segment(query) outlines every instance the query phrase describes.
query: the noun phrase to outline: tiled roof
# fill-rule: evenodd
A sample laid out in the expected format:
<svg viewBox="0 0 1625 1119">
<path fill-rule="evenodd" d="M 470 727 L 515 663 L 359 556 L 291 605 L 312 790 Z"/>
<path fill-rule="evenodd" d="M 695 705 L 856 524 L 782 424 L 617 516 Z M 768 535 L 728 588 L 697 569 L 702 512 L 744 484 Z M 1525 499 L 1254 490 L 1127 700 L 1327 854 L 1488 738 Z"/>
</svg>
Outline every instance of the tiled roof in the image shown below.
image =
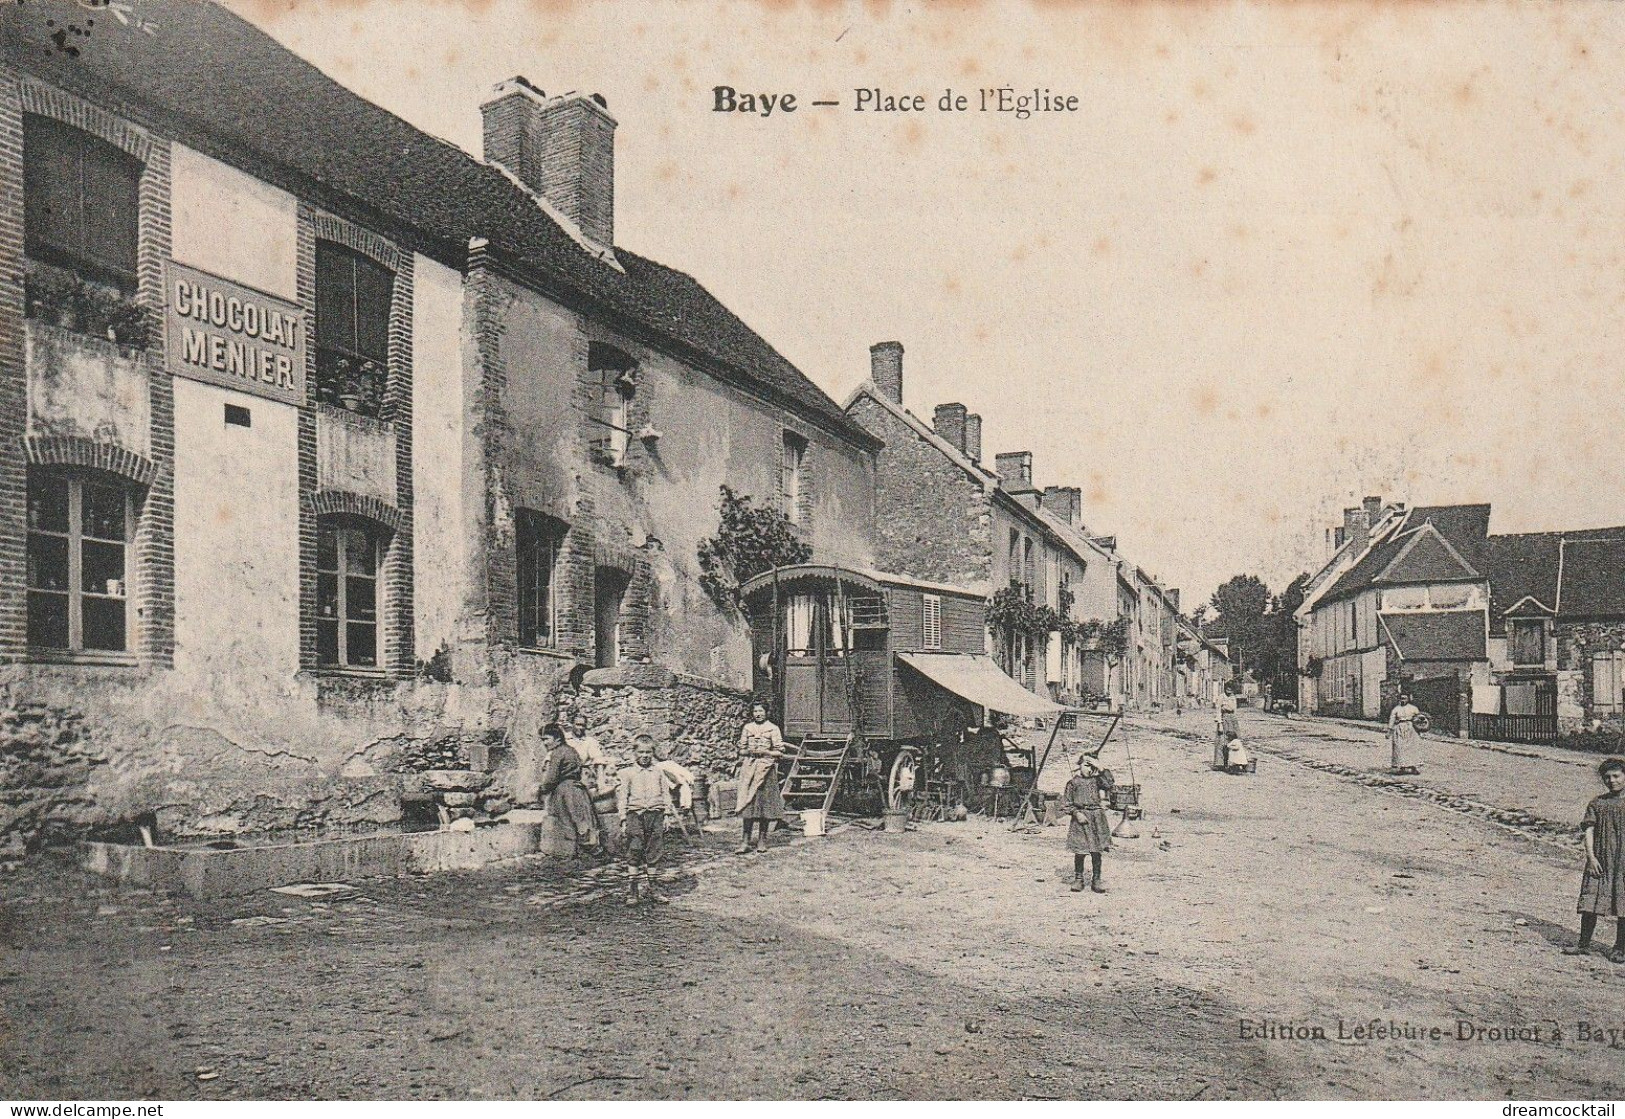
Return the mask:
<svg viewBox="0 0 1625 1119">
<path fill-rule="evenodd" d="M 1339 578 L 1320 600 L 1330 602 L 1352 596 L 1370 587 L 1388 568 L 1425 525 L 1431 525 L 1468 564 L 1477 566 L 1489 525 L 1490 505 L 1483 504 L 1415 508 L 1364 556 Z"/>
<path fill-rule="evenodd" d="M 1387 634 L 1402 658 L 1407 661 L 1451 661 L 1478 660 L 1486 658 L 1485 615 L 1479 610 L 1412 613 L 1383 613 L 1379 615 Z"/>
<path fill-rule="evenodd" d="M 1505 613 L 1526 598 L 1532 598 L 1551 610 L 1556 606 L 1561 533 L 1530 533 L 1488 537 L 1483 554 L 1483 571 L 1490 583 L 1490 634 L 1498 636 L 1505 633 Z"/>
<path fill-rule="evenodd" d="M 702 367 L 723 380 L 735 380 L 861 446 L 873 447 L 873 438 L 846 417 L 832 399 L 689 276 L 620 248 L 614 251 L 624 273 L 586 252 L 508 176 L 352 93 L 236 15 L 207 0 L 142 0 L 132 10 L 152 31 L 121 23 L 109 8 L 92 8 L 67 0 L 31 0 L 26 4 L 5 4 L 0 15 L 0 38 L 8 62 L 87 99 L 120 102 L 177 139 L 327 206 L 350 204 L 396 227 L 379 232 L 410 231 L 423 250 L 460 266 L 472 238 L 485 238 L 495 259 L 509 262 L 546 293 L 651 334 L 651 341 L 691 352 Z M 58 48 L 49 36 L 71 24 L 83 29 L 93 20 L 89 33 L 65 40 L 76 54 Z"/>
<path fill-rule="evenodd" d="M 1561 559 L 1561 585 L 1555 606 L 1560 620 L 1584 618 L 1625 616 L 1625 527 L 1569 533 L 1563 537 Z"/>
</svg>

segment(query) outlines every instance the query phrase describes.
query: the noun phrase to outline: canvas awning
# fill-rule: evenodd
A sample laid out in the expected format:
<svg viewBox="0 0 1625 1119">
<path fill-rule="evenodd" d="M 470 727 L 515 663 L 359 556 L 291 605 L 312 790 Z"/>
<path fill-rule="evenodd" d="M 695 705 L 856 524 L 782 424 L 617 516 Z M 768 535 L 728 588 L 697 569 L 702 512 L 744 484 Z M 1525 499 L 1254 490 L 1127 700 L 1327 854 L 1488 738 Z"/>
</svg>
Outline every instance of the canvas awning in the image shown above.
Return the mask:
<svg viewBox="0 0 1625 1119">
<path fill-rule="evenodd" d="M 1031 692 L 1002 671 L 988 656 L 978 654 L 927 653 L 899 652 L 897 656 L 902 662 L 951 692 L 976 704 L 1007 714 L 1021 716 L 1047 716 L 1062 712 L 1064 708 Z"/>
</svg>

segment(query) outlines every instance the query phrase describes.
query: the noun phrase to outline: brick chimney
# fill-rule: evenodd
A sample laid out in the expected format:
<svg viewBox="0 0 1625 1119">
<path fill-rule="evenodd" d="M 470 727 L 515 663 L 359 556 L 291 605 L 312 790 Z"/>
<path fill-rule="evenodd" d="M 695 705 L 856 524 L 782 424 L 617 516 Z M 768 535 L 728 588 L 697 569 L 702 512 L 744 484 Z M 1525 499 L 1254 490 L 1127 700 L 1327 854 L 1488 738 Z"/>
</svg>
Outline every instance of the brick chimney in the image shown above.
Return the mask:
<svg viewBox="0 0 1625 1119">
<path fill-rule="evenodd" d="M 1375 526 L 1380 519 L 1383 509 L 1383 500 L 1381 496 L 1366 496 L 1363 500 L 1362 505 L 1366 515 L 1366 522 L 1368 527 Z"/>
<path fill-rule="evenodd" d="M 550 97 L 521 76 L 499 83 L 482 107 L 484 159 L 505 169 L 571 221 L 584 237 L 604 249 L 614 248 L 614 132 L 617 124 L 602 96 L 572 92 Z"/>
<path fill-rule="evenodd" d="M 982 419 L 979 414 L 967 414 L 965 420 L 965 428 L 964 453 L 974 463 L 980 464 L 982 449 Z"/>
<path fill-rule="evenodd" d="M 950 403 L 937 406 L 934 411 L 933 426 L 935 433 L 963 453 L 965 449 L 967 410 L 962 403 Z"/>
<path fill-rule="evenodd" d="M 1169 601 L 1174 612 L 1177 614 L 1180 608 L 1180 590 L 1177 588 L 1169 588 L 1166 593 Z"/>
<path fill-rule="evenodd" d="M 1032 453 L 1028 451 L 998 453 L 995 457 L 997 478 L 1002 487 L 1012 493 L 1033 491 L 1033 468 Z"/>
<path fill-rule="evenodd" d="M 1364 505 L 1344 509 L 1343 537 L 1345 542 L 1352 542 L 1353 549 L 1357 551 L 1364 548 L 1369 539 L 1369 522 Z"/>
<path fill-rule="evenodd" d="M 897 341 L 879 342 L 871 346 L 871 379 L 881 395 L 901 406 L 903 397 L 903 344 Z"/>
<path fill-rule="evenodd" d="M 1081 488 L 1075 487 L 1046 486 L 1043 491 L 1041 506 L 1069 524 L 1075 526 L 1081 525 Z"/>
</svg>

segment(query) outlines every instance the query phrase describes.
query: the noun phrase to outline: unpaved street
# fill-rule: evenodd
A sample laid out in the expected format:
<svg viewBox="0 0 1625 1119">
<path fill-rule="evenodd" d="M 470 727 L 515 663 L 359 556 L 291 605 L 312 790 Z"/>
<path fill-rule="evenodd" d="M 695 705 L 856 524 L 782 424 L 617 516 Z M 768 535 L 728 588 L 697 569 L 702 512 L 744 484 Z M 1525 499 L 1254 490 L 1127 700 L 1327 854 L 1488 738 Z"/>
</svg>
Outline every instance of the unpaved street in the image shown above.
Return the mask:
<svg viewBox="0 0 1625 1119">
<path fill-rule="evenodd" d="M 1625 967 L 1558 955 L 1573 936 L 1578 854 L 1571 834 L 1473 810 L 1472 803 L 1534 805 L 1471 769 L 1472 797 L 1452 799 L 1444 760 L 1424 771 L 1434 795 L 1380 780 L 1375 735 L 1243 712 L 1262 762 L 1251 779 L 1209 773 L 1203 715 L 1127 728 L 1148 815 L 1107 858 L 1107 895 L 1068 893 L 1062 828 L 1023 834 L 985 821 L 928 825 L 899 838 L 854 827 L 739 859 L 721 830 L 678 858 L 668 907 L 630 912 L 601 880 L 568 880 L 536 861 L 464 875 L 365 882 L 354 893 L 311 901 L 267 893 L 221 905 L 116 889 L 43 862 L 4 879 L 0 1094 L 11 1098 L 892 1097 L 1325 1097 L 1616 1098 L 1625 1093 L 1625 1043 L 1582 1042 L 1576 1026 L 1625 1032 Z M 1375 1019 L 1443 1036 L 1375 1040 L 1337 1037 Z M 1245 1037 L 1244 1019 L 1325 1032 L 1324 1041 Z M 1458 1040 L 1458 1023 L 1525 1034 L 1525 1040 Z M 1104 760 L 1120 772 L 1126 759 L 1114 744 Z"/>
</svg>

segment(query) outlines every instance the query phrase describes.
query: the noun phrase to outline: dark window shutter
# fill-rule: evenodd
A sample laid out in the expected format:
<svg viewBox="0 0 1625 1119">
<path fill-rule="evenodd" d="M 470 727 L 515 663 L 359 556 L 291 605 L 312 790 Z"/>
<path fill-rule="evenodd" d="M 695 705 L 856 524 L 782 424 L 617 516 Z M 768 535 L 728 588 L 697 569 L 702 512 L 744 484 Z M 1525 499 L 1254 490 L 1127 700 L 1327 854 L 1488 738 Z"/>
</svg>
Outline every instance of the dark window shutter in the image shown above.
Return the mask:
<svg viewBox="0 0 1625 1119">
<path fill-rule="evenodd" d="M 87 137 L 83 159 L 84 206 L 84 254 L 116 276 L 133 280 L 137 271 L 140 163 L 124 152 L 108 144 Z"/>
<path fill-rule="evenodd" d="M 353 351 L 355 330 L 354 275 L 350 256 L 337 246 L 318 241 L 316 248 L 316 333 L 318 346 L 348 351 Z"/>
<path fill-rule="evenodd" d="M 389 325 L 393 288 L 393 274 L 370 259 L 356 257 L 355 262 L 356 290 L 356 352 L 382 363 L 387 361 L 389 350 Z"/>
<path fill-rule="evenodd" d="M 27 116 L 24 126 L 25 206 L 26 240 L 30 252 L 47 257 L 65 255 L 71 258 L 83 243 L 83 233 L 81 152 L 73 137 L 74 130 L 46 118 Z"/>
</svg>

